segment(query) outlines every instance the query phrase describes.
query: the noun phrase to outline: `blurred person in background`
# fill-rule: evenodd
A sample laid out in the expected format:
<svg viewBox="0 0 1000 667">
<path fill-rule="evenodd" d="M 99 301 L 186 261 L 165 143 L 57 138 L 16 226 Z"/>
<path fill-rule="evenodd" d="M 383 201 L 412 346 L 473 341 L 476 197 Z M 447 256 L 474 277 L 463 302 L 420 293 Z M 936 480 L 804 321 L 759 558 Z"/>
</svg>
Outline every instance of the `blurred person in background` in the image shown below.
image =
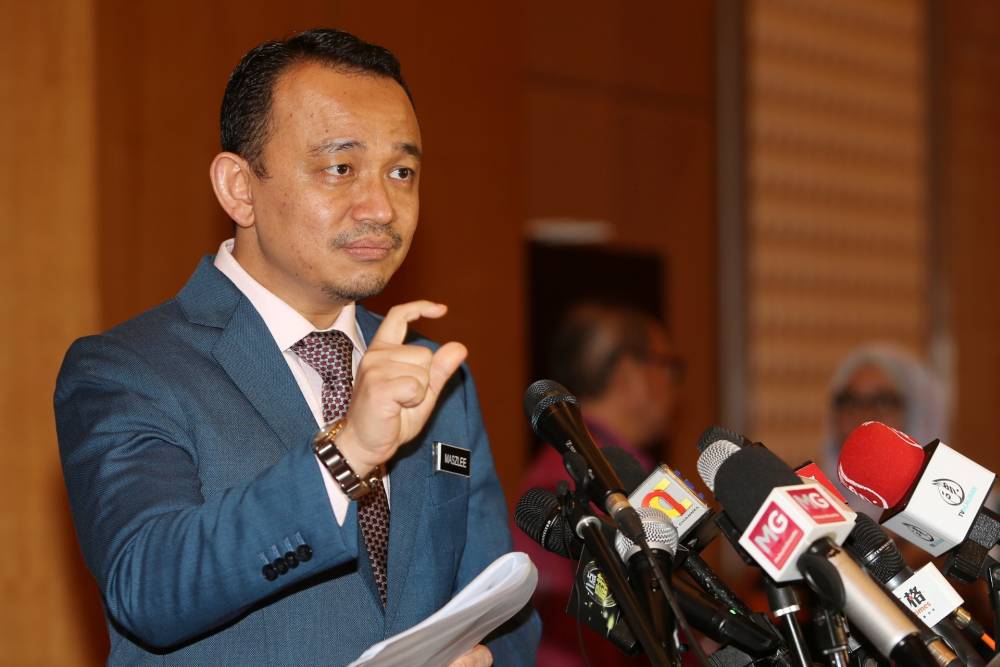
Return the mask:
<svg viewBox="0 0 1000 667">
<path fill-rule="evenodd" d="M 598 445 L 619 447 L 637 459 L 649 472 L 656 465 L 657 449 L 668 432 L 676 402 L 678 386 L 683 374 L 683 363 L 675 353 L 661 322 L 634 308 L 585 302 L 570 309 L 553 337 L 548 358 L 550 378 L 562 384 L 579 399 L 584 421 Z M 550 667 L 585 665 L 576 620 L 565 613 L 573 584 L 576 562 L 548 552 L 516 527 L 513 529 L 515 549 L 528 553 L 539 570 L 539 580 L 533 602 L 543 621 L 543 635 L 538 654 L 538 664 Z M 553 490 L 561 480 L 568 480 L 559 452 L 547 445 L 543 447 L 525 474 L 518 497 L 534 486 Z M 630 658 L 605 639 L 581 623 L 580 634 L 591 665 L 648 664 L 645 657 Z"/>
<path fill-rule="evenodd" d="M 867 421 L 876 420 L 907 433 L 923 445 L 937 438 L 947 441 L 948 412 L 947 395 L 944 385 L 926 366 L 900 347 L 885 343 L 873 343 L 857 348 L 842 361 L 833 375 L 830 386 L 830 414 L 820 463 L 825 473 L 838 488 L 853 509 L 877 519 L 881 510 L 846 490 L 837 479 L 837 466 L 842 444 L 854 428 Z"/>
</svg>

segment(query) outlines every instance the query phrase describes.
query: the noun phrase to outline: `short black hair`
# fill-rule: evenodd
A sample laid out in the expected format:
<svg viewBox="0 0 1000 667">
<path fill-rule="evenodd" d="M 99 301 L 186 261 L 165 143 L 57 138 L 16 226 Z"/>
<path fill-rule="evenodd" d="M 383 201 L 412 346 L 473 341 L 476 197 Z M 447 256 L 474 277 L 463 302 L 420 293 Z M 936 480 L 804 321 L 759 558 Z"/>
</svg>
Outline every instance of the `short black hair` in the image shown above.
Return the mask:
<svg viewBox="0 0 1000 667">
<path fill-rule="evenodd" d="M 349 72 L 391 78 L 401 86 L 412 103 L 412 95 L 402 76 L 398 59 L 386 48 L 366 42 L 349 33 L 333 29 L 315 29 L 297 34 L 284 40 L 264 42 L 246 53 L 230 75 L 222 102 L 220 124 L 222 149 L 239 155 L 245 159 L 258 177 L 266 178 L 267 172 L 262 160 L 263 149 L 271 130 L 270 113 L 274 88 L 280 76 L 292 65 L 311 61 Z"/>
<path fill-rule="evenodd" d="M 624 356 L 642 358 L 650 352 L 649 326 L 659 324 L 655 317 L 635 307 L 598 301 L 588 301 L 575 304 L 568 309 L 550 342 L 548 368 L 552 378 L 564 385 L 580 399 L 599 398 L 606 391 L 614 369 Z"/>
</svg>

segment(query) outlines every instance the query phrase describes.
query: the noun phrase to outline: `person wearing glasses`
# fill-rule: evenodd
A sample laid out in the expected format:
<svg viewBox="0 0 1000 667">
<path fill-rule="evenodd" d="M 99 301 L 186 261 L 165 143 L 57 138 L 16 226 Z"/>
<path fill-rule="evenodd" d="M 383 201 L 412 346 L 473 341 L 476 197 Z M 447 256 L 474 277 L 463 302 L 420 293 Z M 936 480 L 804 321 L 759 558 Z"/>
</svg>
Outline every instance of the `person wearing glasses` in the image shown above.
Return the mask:
<svg viewBox="0 0 1000 667">
<path fill-rule="evenodd" d="M 853 509 L 876 518 L 882 511 L 843 489 L 836 474 L 841 446 L 853 429 L 866 421 L 876 420 L 907 433 L 920 443 L 925 444 L 936 438 L 947 440 L 948 412 L 947 397 L 944 385 L 926 366 L 900 347 L 885 343 L 872 343 L 857 348 L 842 361 L 833 375 L 830 386 L 830 409 L 826 434 L 821 455 L 821 468 L 838 487 Z"/>
<path fill-rule="evenodd" d="M 578 397 L 585 423 L 599 446 L 617 446 L 635 457 L 648 472 L 657 464 L 656 451 L 666 435 L 673 416 L 684 369 L 683 360 L 675 353 L 662 322 L 634 308 L 596 303 L 581 303 L 569 309 L 552 339 L 548 356 L 550 377 Z M 539 570 L 539 580 L 533 602 L 542 619 L 544 630 L 538 653 L 538 664 L 550 667 L 568 667 L 586 664 L 583 653 L 591 665 L 649 664 L 644 657 L 629 658 L 608 641 L 582 624 L 578 638 L 577 622 L 565 613 L 577 563 L 546 551 L 515 527 L 513 531 L 515 549 L 528 553 Z M 553 447 L 543 446 L 525 474 L 519 496 L 532 487 L 554 489 L 561 480 L 568 479 L 559 453 Z"/>
</svg>

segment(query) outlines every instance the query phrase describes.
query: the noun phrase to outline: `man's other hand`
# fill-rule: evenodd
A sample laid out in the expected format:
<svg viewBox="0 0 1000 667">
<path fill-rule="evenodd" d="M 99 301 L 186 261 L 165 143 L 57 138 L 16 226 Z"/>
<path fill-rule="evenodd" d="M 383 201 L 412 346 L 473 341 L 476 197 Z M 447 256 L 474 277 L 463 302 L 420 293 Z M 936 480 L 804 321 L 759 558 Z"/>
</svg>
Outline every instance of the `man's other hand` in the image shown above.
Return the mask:
<svg viewBox="0 0 1000 667">
<path fill-rule="evenodd" d="M 493 663 L 493 659 L 491 651 L 484 645 L 480 644 L 453 662 L 449 667 L 490 667 Z"/>
</svg>

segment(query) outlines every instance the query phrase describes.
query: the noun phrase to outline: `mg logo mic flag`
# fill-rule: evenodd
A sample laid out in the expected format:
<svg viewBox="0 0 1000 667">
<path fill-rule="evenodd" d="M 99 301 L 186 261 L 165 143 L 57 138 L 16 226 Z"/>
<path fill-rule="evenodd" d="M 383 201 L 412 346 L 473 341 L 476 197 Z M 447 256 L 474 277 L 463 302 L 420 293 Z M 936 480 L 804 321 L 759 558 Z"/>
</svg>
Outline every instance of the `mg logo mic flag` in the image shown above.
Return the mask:
<svg viewBox="0 0 1000 667">
<path fill-rule="evenodd" d="M 823 487 L 812 482 L 794 486 L 779 487 L 772 490 L 739 540 L 740 544 L 775 581 L 785 582 L 803 579 L 796 566 L 797 559 L 818 539 L 826 537 L 841 545 L 854 526 L 855 513 L 846 509 Z"/>
</svg>

